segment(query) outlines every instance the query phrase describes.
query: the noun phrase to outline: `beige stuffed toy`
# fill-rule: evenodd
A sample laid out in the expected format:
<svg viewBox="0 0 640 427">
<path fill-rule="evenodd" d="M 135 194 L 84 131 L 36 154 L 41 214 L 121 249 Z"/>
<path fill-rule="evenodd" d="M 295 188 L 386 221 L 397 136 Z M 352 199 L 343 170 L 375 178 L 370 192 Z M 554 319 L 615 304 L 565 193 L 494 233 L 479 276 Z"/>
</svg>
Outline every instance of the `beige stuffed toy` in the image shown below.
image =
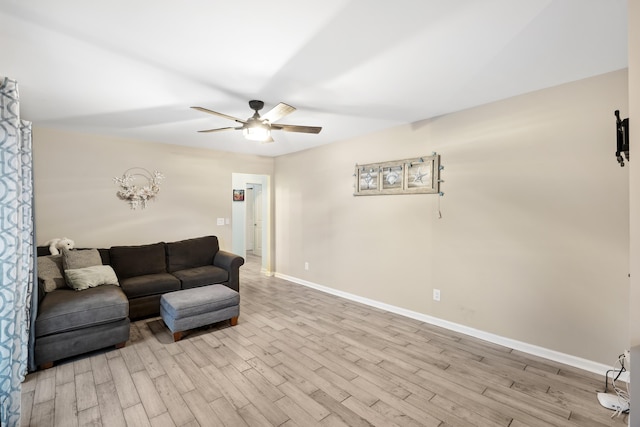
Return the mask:
<svg viewBox="0 0 640 427">
<path fill-rule="evenodd" d="M 74 241 L 66 237 L 61 238 L 57 238 L 50 240 L 44 244 L 49 247 L 50 253 L 53 255 L 59 255 L 62 248 L 73 249 L 75 245 Z"/>
</svg>

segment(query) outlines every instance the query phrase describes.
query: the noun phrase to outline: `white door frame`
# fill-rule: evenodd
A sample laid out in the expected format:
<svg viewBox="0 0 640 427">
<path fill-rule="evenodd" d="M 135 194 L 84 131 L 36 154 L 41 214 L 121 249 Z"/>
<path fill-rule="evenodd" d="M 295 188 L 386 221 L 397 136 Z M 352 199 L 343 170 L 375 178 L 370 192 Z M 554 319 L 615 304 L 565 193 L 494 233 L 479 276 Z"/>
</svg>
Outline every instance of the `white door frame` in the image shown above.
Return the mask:
<svg viewBox="0 0 640 427">
<path fill-rule="evenodd" d="M 248 187 L 252 186 L 251 195 L 253 198 L 251 206 L 247 205 L 247 209 L 252 209 L 252 212 L 248 216 L 252 218 L 253 223 L 251 229 L 253 236 L 249 241 L 253 241 L 253 249 L 254 253 L 258 251 L 262 254 L 262 232 L 264 225 L 262 200 L 263 196 L 262 189 L 262 185 L 258 183 L 251 183 Z"/>
<path fill-rule="evenodd" d="M 232 189 L 246 189 L 247 184 L 261 184 L 262 188 L 262 211 L 263 217 L 262 240 L 262 260 L 261 273 L 268 275 L 273 275 L 272 262 L 272 238 L 271 234 L 272 222 L 271 195 L 271 188 L 270 184 L 271 178 L 269 175 L 262 175 L 238 173 L 232 173 Z M 232 252 L 246 258 L 246 202 L 232 202 Z"/>
<path fill-rule="evenodd" d="M 246 205 L 245 212 L 245 221 L 246 231 L 245 236 L 246 240 L 246 244 L 245 251 L 255 251 L 255 246 L 255 207 L 254 205 L 255 201 L 255 188 L 253 184 L 249 184 L 245 189 L 245 201 Z"/>
</svg>

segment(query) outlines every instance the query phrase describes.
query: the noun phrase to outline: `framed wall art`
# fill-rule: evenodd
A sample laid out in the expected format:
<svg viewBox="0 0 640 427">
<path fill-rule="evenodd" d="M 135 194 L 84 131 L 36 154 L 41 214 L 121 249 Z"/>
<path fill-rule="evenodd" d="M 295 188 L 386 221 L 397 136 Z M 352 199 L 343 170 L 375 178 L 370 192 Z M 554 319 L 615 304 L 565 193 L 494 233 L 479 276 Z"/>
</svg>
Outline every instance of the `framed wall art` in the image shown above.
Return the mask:
<svg viewBox="0 0 640 427">
<path fill-rule="evenodd" d="M 371 165 L 371 167 L 366 167 L 358 168 L 356 172 L 356 182 L 357 192 L 360 192 L 364 194 L 374 192 L 379 192 L 380 187 L 379 184 L 379 169 L 376 165 Z"/>
<path fill-rule="evenodd" d="M 355 175 L 355 190 L 354 195 L 358 196 L 365 195 L 409 194 L 439 194 L 439 186 L 440 156 L 434 153 L 433 155 L 401 160 L 360 165 L 356 165 Z"/>
<path fill-rule="evenodd" d="M 382 182 L 381 189 L 391 191 L 402 191 L 404 184 L 404 165 L 395 165 L 391 164 L 391 165 L 381 167 L 382 171 Z"/>
<path fill-rule="evenodd" d="M 243 189 L 234 189 L 233 192 L 233 201 L 244 201 L 245 195 L 245 190 Z"/>
</svg>

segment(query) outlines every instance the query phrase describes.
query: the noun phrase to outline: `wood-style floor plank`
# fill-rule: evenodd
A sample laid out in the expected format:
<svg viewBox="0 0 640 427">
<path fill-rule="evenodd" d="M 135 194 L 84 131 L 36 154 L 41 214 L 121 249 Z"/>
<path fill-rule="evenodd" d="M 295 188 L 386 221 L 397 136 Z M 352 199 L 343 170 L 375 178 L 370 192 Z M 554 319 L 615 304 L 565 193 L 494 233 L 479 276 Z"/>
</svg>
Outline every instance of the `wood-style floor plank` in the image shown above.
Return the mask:
<svg viewBox="0 0 640 427">
<path fill-rule="evenodd" d="M 143 405 L 140 403 L 133 406 L 127 408 L 123 411 L 125 419 L 127 426 L 151 427 L 151 425 L 144 409 Z"/>
<path fill-rule="evenodd" d="M 31 420 L 29 424 L 27 424 L 31 426 L 46 427 L 54 426 L 55 405 L 55 401 L 53 399 L 37 404 L 35 404 L 31 413 Z"/>
<path fill-rule="evenodd" d="M 71 427 L 78 426 L 76 407 L 76 399 L 75 382 L 68 382 L 56 387 L 55 406 L 55 425 L 65 425 Z"/>
<path fill-rule="evenodd" d="M 75 376 L 75 386 L 77 398 L 77 410 L 82 411 L 98 405 L 98 404 L 94 381 L 92 372 L 85 372 Z"/>
<path fill-rule="evenodd" d="M 135 385 L 146 413 L 149 418 L 154 418 L 168 411 L 167 408 L 159 394 L 152 379 L 147 371 L 139 371 L 132 374 L 132 379 Z"/>
<path fill-rule="evenodd" d="M 102 427 L 102 421 L 99 406 L 95 406 L 78 412 L 78 425 L 82 427 Z"/>
<path fill-rule="evenodd" d="M 223 423 L 220 420 L 209 404 L 201 394 L 197 390 L 193 390 L 184 395 L 184 399 L 195 419 L 201 426 L 212 425 L 219 425 Z"/>
<path fill-rule="evenodd" d="M 36 388 L 35 389 L 34 404 L 38 404 L 46 402 L 51 400 L 55 398 L 55 391 L 56 387 L 55 380 L 55 375 L 51 376 L 51 375 L 45 377 L 43 374 L 38 377 Z M 33 375 L 37 375 L 40 373 L 32 374 Z"/>
<path fill-rule="evenodd" d="M 126 423 L 124 417 L 121 404 L 118 398 L 115 385 L 113 381 L 108 381 L 97 386 L 96 389 L 98 400 L 102 423 L 103 425 L 111 427 L 125 427 Z"/>
<path fill-rule="evenodd" d="M 94 379 L 94 384 L 98 385 L 112 380 L 111 373 L 105 355 L 100 353 L 90 358 L 91 368 L 92 366 L 91 372 L 92 371 Z M 65 365 L 59 365 L 56 369 L 60 367 Z"/>
<path fill-rule="evenodd" d="M 176 426 L 168 412 L 166 412 L 162 414 L 149 420 L 152 427 L 176 427 Z"/>
<path fill-rule="evenodd" d="M 604 378 L 587 372 L 378 309 L 260 274 L 259 259 L 250 256 L 241 270 L 241 314 L 236 327 L 223 322 L 189 333 L 176 343 L 159 317 L 132 322 L 130 340 L 123 349 L 110 348 L 57 363 L 53 368 L 29 374 L 23 384 L 21 426 L 48 427 L 66 426 L 231 427 L 256 426 L 390 427 L 447 426 L 517 427 L 568 426 L 572 427 L 627 426 L 627 415 L 611 418 L 612 412 L 598 405 L 596 393 L 604 388 Z"/>
<path fill-rule="evenodd" d="M 156 388 L 161 398 L 165 404 L 171 417 L 178 426 L 184 425 L 196 419 L 195 418 L 186 404 L 182 395 L 177 390 L 171 380 L 167 375 L 158 377 L 154 380 Z"/>
<path fill-rule="evenodd" d="M 118 357 L 107 360 L 110 368 L 117 394 L 123 409 L 140 403 L 140 399 L 131 377 L 131 376 L 122 357 Z"/>
</svg>

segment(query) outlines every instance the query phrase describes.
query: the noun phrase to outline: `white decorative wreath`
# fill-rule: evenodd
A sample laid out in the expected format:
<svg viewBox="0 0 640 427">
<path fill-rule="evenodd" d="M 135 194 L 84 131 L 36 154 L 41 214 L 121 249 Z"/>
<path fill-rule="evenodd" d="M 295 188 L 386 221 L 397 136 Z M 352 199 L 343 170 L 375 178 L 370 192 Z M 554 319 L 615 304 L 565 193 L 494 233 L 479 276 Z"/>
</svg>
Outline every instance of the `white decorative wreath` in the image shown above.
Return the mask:
<svg viewBox="0 0 640 427">
<path fill-rule="evenodd" d="M 116 194 L 119 199 L 129 202 L 131 209 L 136 209 L 139 207 L 142 209 L 146 208 L 147 202 L 155 198 L 160 190 L 160 182 L 164 179 L 164 175 L 158 171 L 151 173 L 146 169 L 138 167 L 128 169 L 121 177 L 113 177 L 114 183 L 118 184 L 120 188 Z M 143 180 L 143 185 L 134 183 L 138 180 Z"/>
</svg>

